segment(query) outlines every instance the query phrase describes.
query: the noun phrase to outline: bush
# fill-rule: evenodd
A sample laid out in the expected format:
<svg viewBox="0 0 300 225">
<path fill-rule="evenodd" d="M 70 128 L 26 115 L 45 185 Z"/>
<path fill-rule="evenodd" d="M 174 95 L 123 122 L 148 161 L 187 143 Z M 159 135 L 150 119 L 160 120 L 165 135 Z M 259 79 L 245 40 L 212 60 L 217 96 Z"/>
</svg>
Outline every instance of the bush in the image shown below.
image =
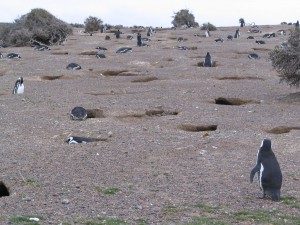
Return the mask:
<svg viewBox="0 0 300 225">
<path fill-rule="evenodd" d="M 205 30 L 214 31 L 218 29 L 212 24 L 208 22 L 209 23 L 204 23 L 201 28 L 201 30 Z"/>
<path fill-rule="evenodd" d="M 91 33 L 94 32 L 99 31 L 103 22 L 102 20 L 96 17 L 93 17 L 92 16 L 88 17 L 84 22 L 85 26 L 85 32 Z"/>
<path fill-rule="evenodd" d="M 17 46 L 27 46 L 33 42 L 37 42 L 48 45 L 59 44 L 65 40 L 68 35 L 72 33 L 72 28 L 66 23 L 58 19 L 51 14 L 47 11 L 43 9 L 32 9 L 30 13 L 26 14 L 15 20 L 15 22 L 6 27 L 6 29 L 0 33 L 0 38 L 6 43 L 10 45 Z"/>
<path fill-rule="evenodd" d="M 269 57 L 272 62 L 272 65 L 275 70 L 281 75 L 281 82 L 283 81 L 287 82 L 290 86 L 294 86 L 299 87 L 300 83 L 300 30 L 296 28 L 295 30 L 291 30 L 290 36 L 287 42 L 287 45 L 279 47 L 280 46 L 276 46 L 274 50 L 273 50 L 269 53 Z"/>
<path fill-rule="evenodd" d="M 199 25 L 196 21 L 195 23 L 195 18 L 193 14 L 188 11 L 190 10 L 186 9 L 183 9 L 176 13 L 173 13 L 176 15 L 172 17 L 174 18 L 172 22 L 171 22 L 174 26 L 175 27 L 179 27 L 183 26 L 190 27 L 199 27 Z"/>
</svg>

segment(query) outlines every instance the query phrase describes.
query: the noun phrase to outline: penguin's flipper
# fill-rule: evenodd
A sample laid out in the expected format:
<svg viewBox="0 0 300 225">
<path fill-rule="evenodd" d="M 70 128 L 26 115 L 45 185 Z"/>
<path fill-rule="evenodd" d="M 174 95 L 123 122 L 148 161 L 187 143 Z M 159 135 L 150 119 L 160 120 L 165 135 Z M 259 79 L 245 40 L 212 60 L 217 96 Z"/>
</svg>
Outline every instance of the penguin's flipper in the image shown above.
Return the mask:
<svg viewBox="0 0 300 225">
<path fill-rule="evenodd" d="M 256 172 L 259 172 L 260 170 L 260 164 L 257 164 L 252 170 L 250 174 L 250 183 L 254 182 L 253 181 L 254 175 L 255 177 Z"/>
</svg>

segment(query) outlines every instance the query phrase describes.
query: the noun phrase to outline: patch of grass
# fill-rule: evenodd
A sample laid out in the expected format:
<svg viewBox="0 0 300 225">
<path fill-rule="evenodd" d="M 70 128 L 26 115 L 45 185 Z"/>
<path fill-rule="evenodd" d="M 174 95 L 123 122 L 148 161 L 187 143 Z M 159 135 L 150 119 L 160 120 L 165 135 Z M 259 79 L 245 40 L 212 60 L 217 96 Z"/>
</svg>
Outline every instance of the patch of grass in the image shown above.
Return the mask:
<svg viewBox="0 0 300 225">
<path fill-rule="evenodd" d="M 124 221 L 124 220 L 117 218 L 102 217 L 98 217 L 97 220 L 98 221 L 90 221 L 84 224 L 89 225 L 127 225 L 129 224 Z"/>
<path fill-rule="evenodd" d="M 9 219 L 10 223 L 13 224 L 19 224 L 19 223 L 28 225 L 32 225 L 39 224 L 38 222 L 32 221 L 31 222 L 30 218 L 38 218 L 40 220 L 44 220 L 46 219 L 42 216 L 30 215 L 20 215 L 18 216 L 14 216 Z"/>
<path fill-rule="evenodd" d="M 194 206 L 201 209 L 204 211 L 209 212 L 213 212 L 218 209 L 219 209 L 219 207 L 211 206 L 200 203 Z"/>
<path fill-rule="evenodd" d="M 103 194 L 108 195 L 114 195 L 119 192 L 121 191 L 121 189 L 114 187 L 105 189 L 98 187 L 96 187 L 96 191 Z"/>
<path fill-rule="evenodd" d="M 167 215 L 174 214 L 180 211 L 181 210 L 177 207 L 173 206 L 166 206 L 162 211 L 163 214 L 169 214 Z"/>
<path fill-rule="evenodd" d="M 281 198 L 281 201 L 282 203 L 287 205 L 291 207 L 291 208 L 295 208 L 300 209 L 300 205 L 296 197 L 290 196 L 285 197 Z"/>
<path fill-rule="evenodd" d="M 146 220 L 142 219 L 138 219 L 137 221 L 136 219 L 136 224 L 139 225 L 147 225 L 148 223 Z"/>
<path fill-rule="evenodd" d="M 37 181 L 30 179 L 26 179 L 25 182 L 25 184 L 29 185 L 33 187 L 40 187 L 40 185 Z"/>
<path fill-rule="evenodd" d="M 229 225 L 232 223 L 229 223 L 217 220 L 218 219 L 207 217 L 200 217 L 198 218 L 194 218 L 193 221 L 190 222 L 185 224 L 186 225 Z"/>
<path fill-rule="evenodd" d="M 275 214 L 275 211 L 259 210 L 253 211 L 249 211 L 244 210 L 234 213 L 234 215 L 236 220 L 239 221 L 249 221 L 257 223 L 270 223 L 272 222 L 272 218 Z"/>
</svg>

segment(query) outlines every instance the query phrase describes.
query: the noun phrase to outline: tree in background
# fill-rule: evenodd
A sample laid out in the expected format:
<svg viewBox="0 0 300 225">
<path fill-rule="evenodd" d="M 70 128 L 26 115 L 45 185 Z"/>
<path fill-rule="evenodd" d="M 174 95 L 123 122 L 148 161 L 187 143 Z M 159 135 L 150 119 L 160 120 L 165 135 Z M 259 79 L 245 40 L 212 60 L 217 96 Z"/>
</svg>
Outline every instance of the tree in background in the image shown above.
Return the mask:
<svg viewBox="0 0 300 225">
<path fill-rule="evenodd" d="M 38 8 L 36 9 L 32 9 L 30 13 L 23 15 L 13 23 L 4 30 L 0 35 L 0 39 L 9 45 L 16 46 L 27 46 L 34 42 L 36 42 L 48 45 L 59 44 L 63 42 L 67 37 L 68 35 L 72 34 L 72 27 L 63 21 L 58 19 L 51 14 L 47 11 L 43 9 Z"/>
<path fill-rule="evenodd" d="M 200 29 L 203 30 L 214 31 L 218 29 L 212 24 L 208 22 L 209 23 L 203 23 L 203 24 Z"/>
<path fill-rule="evenodd" d="M 239 19 L 240 27 L 244 27 L 245 25 L 245 20 L 242 18 Z"/>
<path fill-rule="evenodd" d="M 269 57 L 272 62 L 272 65 L 275 70 L 281 75 L 281 81 L 285 81 L 287 83 L 291 86 L 294 86 L 299 87 L 300 83 L 300 29 L 296 28 L 295 30 L 291 30 L 290 36 L 286 44 L 285 45 L 277 46 L 269 53 Z"/>
<path fill-rule="evenodd" d="M 173 14 L 176 14 L 172 17 L 174 18 L 172 22 L 171 22 L 174 26 L 175 27 L 187 26 L 188 27 L 199 27 L 199 25 L 196 21 L 195 23 L 195 18 L 193 14 L 188 11 L 190 10 L 186 9 L 183 9 Z"/>
<path fill-rule="evenodd" d="M 84 22 L 85 26 L 85 32 L 90 33 L 92 35 L 93 32 L 99 31 L 102 25 L 103 21 L 100 19 L 96 17 L 89 16 Z"/>
</svg>

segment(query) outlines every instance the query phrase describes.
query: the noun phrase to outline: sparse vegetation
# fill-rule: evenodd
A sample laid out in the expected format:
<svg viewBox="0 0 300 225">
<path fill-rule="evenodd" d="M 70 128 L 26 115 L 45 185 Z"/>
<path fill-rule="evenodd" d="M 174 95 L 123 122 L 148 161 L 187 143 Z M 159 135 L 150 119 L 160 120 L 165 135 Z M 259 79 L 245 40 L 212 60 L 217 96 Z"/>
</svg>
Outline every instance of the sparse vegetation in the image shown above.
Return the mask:
<svg viewBox="0 0 300 225">
<path fill-rule="evenodd" d="M 40 220 L 44 220 L 46 219 L 42 216 L 30 215 L 17 215 L 19 216 L 14 216 L 9 219 L 10 224 L 15 224 L 32 225 L 39 224 L 39 223 L 29 219 L 32 218 L 36 218 Z"/>
<path fill-rule="evenodd" d="M 281 75 L 281 81 L 283 81 L 287 83 L 291 86 L 299 87 L 300 83 L 300 29 L 296 28 L 296 29 L 292 30 L 289 38 L 287 42 L 287 45 L 282 47 L 276 46 L 274 50 L 270 52 L 269 57 L 272 62 L 272 65 L 275 70 Z"/>
<path fill-rule="evenodd" d="M 32 9 L 30 13 L 26 14 L 15 20 L 15 22 L 10 24 L 0 33 L 0 37 L 3 41 L 9 45 L 16 46 L 29 46 L 32 42 L 36 42 L 41 43 L 47 45 L 59 44 L 63 42 L 72 32 L 72 27 L 66 23 L 58 19 L 51 14 L 47 11 L 43 9 Z"/>
<path fill-rule="evenodd" d="M 201 25 L 201 30 L 206 30 L 213 31 L 217 30 L 216 26 L 215 26 L 212 24 L 208 22 L 209 23 L 203 23 L 202 27 Z"/>
<path fill-rule="evenodd" d="M 85 27 L 85 32 L 92 34 L 92 32 L 94 32 L 99 31 L 102 25 L 103 21 L 100 19 L 96 17 L 91 16 L 89 17 L 84 21 Z"/>
<path fill-rule="evenodd" d="M 96 191 L 103 194 L 108 195 L 114 195 L 119 192 L 121 191 L 121 189 L 114 187 L 105 189 L 98 187 L 96 187 Z"/>
<path fill-rule="evenodd" d="M 181 9 L 181 10 L 173 14 L 176 14 L 172 17 L 174 18 L 172 22 L 171 22 L 174 26 L 175 27 L 180 27 L 184 26 L 189 27 L 199 27 L 199 25 L 195 20 L 195 18 L 193 14 L 187 9 Z"/>
</svg>

